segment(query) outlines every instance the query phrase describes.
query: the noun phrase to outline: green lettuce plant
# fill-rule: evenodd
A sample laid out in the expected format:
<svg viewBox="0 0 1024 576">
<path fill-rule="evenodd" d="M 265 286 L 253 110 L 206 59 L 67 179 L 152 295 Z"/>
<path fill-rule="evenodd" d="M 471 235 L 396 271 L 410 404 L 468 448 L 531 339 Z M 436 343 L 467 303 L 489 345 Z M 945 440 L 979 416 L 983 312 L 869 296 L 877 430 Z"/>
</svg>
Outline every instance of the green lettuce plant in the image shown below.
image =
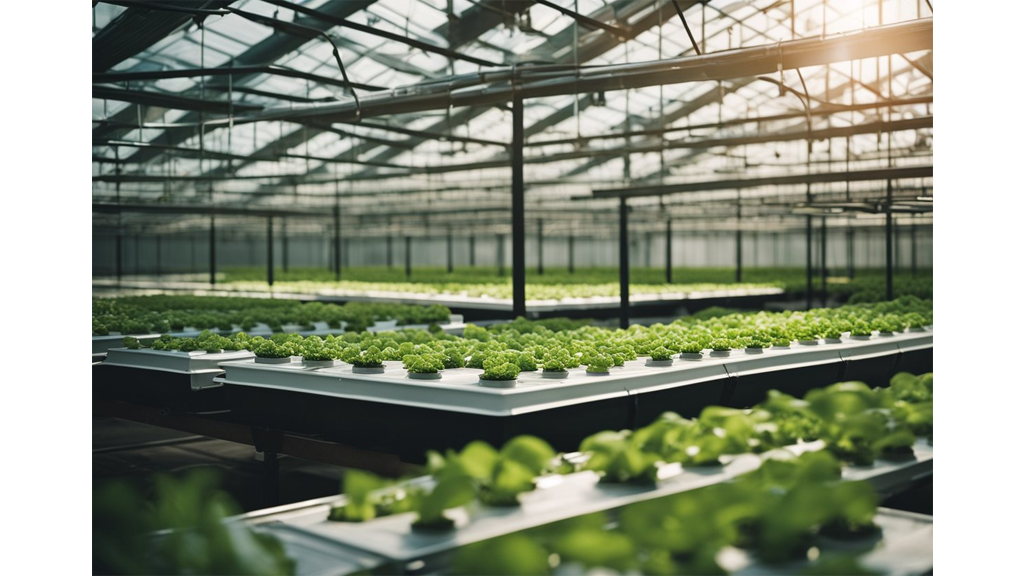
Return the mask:
<svg viewBox="0 0 1024 576">
<path fill-rule="evenodd" d="M 487 365 L 480 377 L 481 380 L 500 381 L 509 381 L 516 380 L 520 374 L 520 370 L 519 366 L 510 362 L 504 362 L 500 363 L 494 363 Z"/>
<path fill-rule="evenodd" d="M 422 374 L 433 373 L 437 373 L 444 368 L 444 358 L 441 354 L 424 353 L 420 354 L 410 354 L 403 357 L 403 367 L 411 373 L 418 373 Z"/>
</svg>

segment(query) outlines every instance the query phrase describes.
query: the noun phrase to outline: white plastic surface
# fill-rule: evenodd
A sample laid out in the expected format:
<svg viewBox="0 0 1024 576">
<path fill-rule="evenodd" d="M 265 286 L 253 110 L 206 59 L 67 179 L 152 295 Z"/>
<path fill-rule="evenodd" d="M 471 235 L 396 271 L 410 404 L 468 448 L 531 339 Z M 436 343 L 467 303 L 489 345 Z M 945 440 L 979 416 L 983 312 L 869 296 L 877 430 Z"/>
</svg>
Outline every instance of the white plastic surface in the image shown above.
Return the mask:
<svg viewBox="0 0 1024 576">
<path fill-rule="evenodd" d="M 232 360 L 247 359 L 252 362 L 253 353 L 245 350 L 210 353 L 203 351 L 182 352 L 162 351 L 147 349 L 134 350 L 122 348 L 110 349 L 102 364 L 114 366 L 160 371 L 187 375 L 192 389 L 197 390 L 220 386 L 220 383 L 215 381 L 215 377 L 224 371 L 217 365 L 221 362 Z"/>
<path fill-rule="evenodd" d="M 501 389 L 480 386 L 478 379 L 483 370 L 468 368 L 443 370 L 441 380 L 421 381 L 410 379 L 399 361 L 385 362 L 385 373 L 376 375 L 354 374 L 351 365 L 312 369 L 295 362 L 285 365 L 260 365 L 250 360 L 221 364 L 227 373 L 216 381 L 236 385 L 261 387 L 335 397 L 486 415 L 508 416 L 610 398 L 641 394 L 735 376 L 839 362 L 847 358 L 860 358 L 864 354 L 896 354 L 902 346 L 929 347 L 932 333 L 905 333 L 889 337 L 866 340 L 844 339 L 842 343 L 811 346 L 796 346 L 789 349 L 768 349 L 762 354 L 737 354 L 724 358 L 706 357 L 698 361 L 675 360 L 671 367 L 647 367 L 645 358 L 627 362 L 624 367 L 613 367 L 607 376 L 588 376 L 584 367 L 569 370 L 569 376 L 563 379 L 544 378 L 540 372 L 522 372 L 515 388 Z"/>
<path fill-rule="evenodd" d="M 587 471 L 566 475 L 555 475 L 539 478 L 537 490 L 520 495 L 521 506 L 510 508 L 488 507 L 475 503 L 467 507 L 450 510 L 447 514 L 456 521 L 456 530 L 436 533 L 411 531 L 414 513 L 405 513 L 361 523 L 333 522 L 326 520 L 331 504 L 326 498 L 313 501 L 305 511 L 298 504 L 272 516 L 261 515 L 256 520 L 263 523 L 277 519 L 293 525 L 299 529 L 348 546 L 362 549 L 395 561 L 408 561 L 498 536 L 593 512 L 603 511 L 720 483 L 757 468 L 762 460 L 755 454 L 724 457 L 725 466 L 684 468 L 677 464 L 662 466 L 659 470 L 659 481 L 656 486 L 600 484 L 596 473 Z M 892 463 L 881 461 L 874 466 L 862 468 L 848 478 L 867 480 L 876 485 L 888 485 L 902 480 L 910 469 L 932 471 L 932 449 L 920 450 L 920 441 L 913 459 Z M 822 449 L 821 441 L 793 446 L 793 452 Z M 334 504 L 344 503 L 344 496 L 338 496 Z"/>
<path fill-rule="evenodd" d="M 867 551 L 859 559 L 862 566 L 892 576 L 915 576 L 929 572 L 933 566 L 933 524 L 931 516 L 922 515 L 884 508 L 879 508 L 874 520 L 881 530 L 881 537 L 877 542 L 870 538 L 861 540 L 841 541 L 820 537 L 816 544 L 822 555 L 840 551 L 855 554 Z M 809 565 L 807 561 L 792 562 L 778 565 L 768 565 L 757 562 L 756 557 L 744 550 L 730 547 L 721 551 L 717 558 L 721 566 L 734 576 L 786 576 L 800 573 Z"/>
</svg>

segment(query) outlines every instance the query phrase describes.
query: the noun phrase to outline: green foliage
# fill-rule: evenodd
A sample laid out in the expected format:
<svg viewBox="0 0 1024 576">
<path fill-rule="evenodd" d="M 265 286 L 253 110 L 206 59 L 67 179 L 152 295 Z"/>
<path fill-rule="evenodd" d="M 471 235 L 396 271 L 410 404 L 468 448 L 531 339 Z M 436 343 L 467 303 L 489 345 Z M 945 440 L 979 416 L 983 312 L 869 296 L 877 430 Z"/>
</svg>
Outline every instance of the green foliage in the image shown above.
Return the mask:
<svg viewBox="0 0 1024 576">
<path fill-rule="evenodd" d="M 502 381 L 507 381 L 516 380 L 520 374 L 520 370 L 519 366 L 510 362 L 497 362 L 489 364 L 485 364 L 484 372 L 479 378 L 483 380 Z"/>
<path fill-rule="evenodd" d="M 348 469 L 345 474 L 342 488 L 346 498 L 344 505 L 333 508 L 330 512 L 328 519 L 333 521 L 362 522 L 371 520 L 378 517 L 411 510 L 411 500 L 406 493 L 392 482 L 379 477 L 371 473 L 355 469 Z"/>
<path fill-rule="evenodd" d="M 122 338 L 122 345 L 124 348 L 136 350 L 142 348 L 140 341 L 136 338 L 130 336 L 126 336 Z"/>
<path fill-rule="evenodd" d="M 598 353 L 591 356 L 587 362 L 587 373 L 604 373 L 608 371 L 611 366 L 615 363 L 614 359 L 606 355 Z"/>
<path fill-rule="evenodd" d="M 250 349 L 257 357 L 266 358 L 286 358 L 292 356 L 292 351 L 290 347 L 270 340 L 263 339 L 259 337 L 255 337 L 249 341 Z"/>
<path fill-rule="evenodd" d="M 162 475 L 156 478 L 153 497 L 150 501 L 138 488 L 123 482 L 106 483 L 96 487 L 93 496 L 93 572 L 105 574 L 257 574 L 262 575 L 293 574 L 295 562 L 287 557 L 281 543 L 270 535 L 256 532 L 239 523 L 225 523 L 223 519 L 240 511 L 227 494 L 217 489 L 217 476 L 209 470 L 196 470 L 180 479 Z M 171 529 L 171 533 L 154 538 L 150 534 L 161 529 Z"/>
<path fill-rule="evenodd" d="M 651 351 L 650 355 L 652 360 L 659 361 L 670 360 L 673 356 L 673 352 L 664 346 L 659 346 L 659 347 Z"/>
<path fill-rule="evenodd" d="M 438 373 L 438 371 L 444 369 L 444 355 L 433 353 L 425 353 L 420 355 L 410 354 L 403 357 L 403 367 L 408 371 L 412 373 Z"/>
</svg>

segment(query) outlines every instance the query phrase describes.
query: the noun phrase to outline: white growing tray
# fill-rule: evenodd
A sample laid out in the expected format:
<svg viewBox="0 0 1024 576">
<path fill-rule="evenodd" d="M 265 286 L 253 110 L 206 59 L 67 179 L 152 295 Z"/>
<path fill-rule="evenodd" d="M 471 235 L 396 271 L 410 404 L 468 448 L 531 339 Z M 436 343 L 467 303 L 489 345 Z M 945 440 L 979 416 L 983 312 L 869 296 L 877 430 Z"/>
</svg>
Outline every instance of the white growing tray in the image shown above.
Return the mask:
<svg viewBox="0 0 1024 576">
<path fill-rule="evenodd" d="M 411 529 L 415 513 L 403 513 L 362 523 L 335 522 L 327 520 L 330 509 L 346 502 L 342 495 L 245 515 L 241 518 L 254 523 L 284 523 L 299 531 L 396 562 L 406 562 L 499 536 L 594 512 L 616 509 L 632 504 L 693 490 L 727 481 L 759 467 L 762 457 L 752 454 L 723 457 L 724 466 L 684 468 L 678 464 L 664 465 L 659 470 L 659 481 L 655 487 L 624 484 L 600 484 L 597 473 L 588 471 L 565 475 L 551 475 L 538 479 L 536 490 L 521 494 L 521 506 L 509 508 L 481 506 L 478 502 L 446 512 L 456 523 L 456 530 L 441 532 L 418 532 Z M 903 483 L 909 478 L 932 474 L 933 447 L 920 438 L 914 447 L 914 458 L 900 461 L 878 461 L 870 466 L 857 467 L 855 473 L 848 467 L 842 472 L 845 480 L 868 480 L 878 489 Z M 790 450 L 798 452 L 823 449 L 823 443 L 819 441 L 792 446 Z M 429 485 L 429 478 L 417 478 L 414 483 Z"/>
<path fill-rule="evenodd" d="M 669 367 L 646 367 L 644 358 L 628 362 L 622 367 L 612 368 L 608 376 L 587 375 L 584 368 L 572 369 L 567 379 L 544 379 L 539 372 L 522 372 L 514 388 L 502 389 L 479 386 L 479 377 L 483 370 L 469 368 L 444 370 L 440 380 L 411 380 L 399 361 L 386 361 L 384 374 L 354 374 L 350 365 L 321 368 L 304 367 L 299 361 L 277 365 L 257 364 L 253 359 L 222 363 L 225 375 L 215 381 L 228 384 L 298 392 L 316 395 L 495 416 L 510 416 L 587 402 L 652 392 L 734 376 L 810 366 L 899 352 L 902 347 L 917 349 L 930 347 L 932 334 L 928 333 L 906 333 L 863 341 L 844 339 L 841 344 L 795 345 L 788 350 L 768 350 L 758 355 L 735 350 L 730 357 L 705 357 L 698 361 L 676 359 Z"/>
<path fill-rule="evenodd" d="M 118 333 L 104 336 L 92 336 L 92 352 L 94 356 L 106 353 L 109 349 L 121 347 L 124 336 L 132 336 L 140 340 L 154 340 L 160 337 L 160 333 L 129 335 L 123 335 Z M 313 322 L 315 330 L 302 330 L 302 325 L 283 325 L 282 330 L 287 333 L 294 332 L 304 336 L 316 335 L 321 336 L 340 333 L 344 331 L 346 323 L 342 322 L 340 328 L 331 328 L 327 322 Z M 384 323 L 377 323 L 367 329 L 371 332 L 381 332 L 390 330 L 411 329 L 427 329 L 430 325 L 424 324 L 394 326 Z M 445 332 L 451 334 L 461 334 L 466 325 L 462 320 L 438 325 Z M 270 336 L 273 332 L 268 325 L 258 322 L 255 327 L 246 333 L 252 336 Z M 187 327 L 184 331 L 171 332 L 167 335 L 181 338 L 188 337 L 193 338 L 199 335 L 202 331 Z M 235 325 L 230 333 L 236 333 L 242 331 L 242 327 Z"/>
<path fill-rule="evenodd" d="M 238 351 L 227 351 L 219 353 L 208 353 L 204 351 L 194 351 L 188 352 L 141 349 L 135 350 L 123 348 L 115 348 L 108 351 L 106 359 L 101 363 L 106 365 L 160 371 L 186 375 L 190 377 L 192 390 L 221 386 L 214 381 L 214 377 L 224 372 L 219 366 L 221 362 L 254 358 L 253 353 L 246 350 Z"/>
</svg>

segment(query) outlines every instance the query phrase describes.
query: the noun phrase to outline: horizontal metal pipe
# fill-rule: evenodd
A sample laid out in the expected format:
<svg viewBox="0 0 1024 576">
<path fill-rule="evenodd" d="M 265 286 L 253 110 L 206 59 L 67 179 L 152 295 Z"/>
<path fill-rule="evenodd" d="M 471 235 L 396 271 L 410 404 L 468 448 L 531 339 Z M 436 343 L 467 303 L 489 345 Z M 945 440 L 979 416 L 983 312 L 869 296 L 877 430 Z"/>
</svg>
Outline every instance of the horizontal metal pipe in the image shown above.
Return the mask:
<svg viewBox="0 0 1024 576">
<path fill-rule="evenodd" d="M 343 87 L 349 87 L 367 91 L 383 91 L 388 89 L 383 87 L 345 81 L 330 77 L 318 75 L 273 65 L 265 66 L 249 66 L 206 68 L 128 72 L 110 72 L 93 74 L 93 83 L 112 83 L 179 78 L 258 74 L 266 74 L 314 81 L 322 84 Z"/>
<path fill-rule="evenodd" d="M 569 73 L 561 66 L 556 70 L 543 66 L 523 66 L 476 75 L 476 87 L 455 90 L 454 81 L 426 83 L 384 93 L 372 94 L 361 99 L 359 106 L 352 102 L 299 105 L 287 108 L 272 108 L 247 116 L 236 117 L 235 122 L 313 118 L 328 122 L 473 105 L 500 105 L 512 100 L 512 84 L 495 84 L 502 75 L 515 76 L 516 89 L 526 98 L 629 89 L 697 81 L 720 80 L 776 73 L 780 69 L 793 69 L 851 60 L 932 49 L 933 20 L 929 18 L 873 28 L 859 32 L 826 38 L 806 38 L 769 45 L 730 50 L 697 56 L 673 58 L 658 61 L 578 68 L 575 74 Z M 226 120 L 213 120 L 207 126 L 226 124 Z"/>
<path fill-rule="evenodd" d="M 594 189 L 591 198 L 605 198 L 659 196 L 667 194 L 748 188 L 767 186 L 836 182 L 845 182 L 932 177 L 932 166 L 906 167 L 844 172 L 830 172 L 742 179 L 720 180 L 631 188 Z"/>
</svg>

